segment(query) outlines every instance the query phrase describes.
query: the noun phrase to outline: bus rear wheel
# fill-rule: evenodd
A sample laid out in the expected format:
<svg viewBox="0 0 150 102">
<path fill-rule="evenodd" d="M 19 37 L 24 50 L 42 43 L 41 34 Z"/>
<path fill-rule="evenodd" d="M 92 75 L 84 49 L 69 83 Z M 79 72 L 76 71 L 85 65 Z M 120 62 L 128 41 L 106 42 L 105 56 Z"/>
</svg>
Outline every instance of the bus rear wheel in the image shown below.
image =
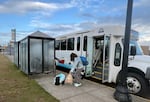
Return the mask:
<svg viewBox="0 0 150 102">
<path fill-rule="evenodd" d="M 144 77 L 140 75 L 135 73 L 128 73 L 127 80 L 127 85 L 129 93 L 140 95 L 143 94 L 147 89 L 147 85 L 148 87 L 147 81 L 143 78 Z"/>
</svg>

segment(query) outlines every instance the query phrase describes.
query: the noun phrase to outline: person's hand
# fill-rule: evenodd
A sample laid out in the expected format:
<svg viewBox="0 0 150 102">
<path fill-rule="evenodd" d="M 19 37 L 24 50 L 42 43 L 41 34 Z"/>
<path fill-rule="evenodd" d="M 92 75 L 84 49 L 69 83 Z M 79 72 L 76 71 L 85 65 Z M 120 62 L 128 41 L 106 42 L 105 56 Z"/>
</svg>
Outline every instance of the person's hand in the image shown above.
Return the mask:
<svg viewBox="0 0 150 102">
<path fill-rule="evenodd" d="M 69 71 L 69 74 L 71 74 L 71 71 Z"/>
</svg>

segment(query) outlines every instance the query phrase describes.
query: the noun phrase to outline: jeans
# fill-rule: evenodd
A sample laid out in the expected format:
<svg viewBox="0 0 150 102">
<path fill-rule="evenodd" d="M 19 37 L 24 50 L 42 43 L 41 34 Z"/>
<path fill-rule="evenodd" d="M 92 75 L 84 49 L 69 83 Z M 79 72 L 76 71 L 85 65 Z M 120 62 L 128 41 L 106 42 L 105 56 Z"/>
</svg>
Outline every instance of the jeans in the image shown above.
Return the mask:
<svg viewBox="0 0 150 102">
<path fill-rule="evenodd" d="M 83 68 L 79 68 L 81 69 L 76 69 L 75 71 L 71 73 L 73 77 L 73 82 L 76 83 L 81 83 L 81 79 L 82 77 L 81 73 L 83 70 Z"/>
</svg>

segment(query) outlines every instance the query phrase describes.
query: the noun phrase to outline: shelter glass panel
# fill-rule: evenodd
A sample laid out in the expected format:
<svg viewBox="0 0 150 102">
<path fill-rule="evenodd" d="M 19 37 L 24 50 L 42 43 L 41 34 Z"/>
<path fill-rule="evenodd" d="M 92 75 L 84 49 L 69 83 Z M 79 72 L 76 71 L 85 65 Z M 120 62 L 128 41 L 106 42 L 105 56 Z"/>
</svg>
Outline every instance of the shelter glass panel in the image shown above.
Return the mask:
<svg viewBox="0 0 150 102">
<path fill-rule="evenodd" d="M 30 72 L 33 73 L 41 73 L 42 71 L 42 40 L 40 39 L 30 39 Z"/>
<path fill-rule="evenodd" d="M 18 43 L 15 43 L 14 48 L 14 62 L 17 67 L 18 67 L 18 52 L 19 54 L 18 50 L 19 48 L 18 47 Z"/>
<path fill-rule="evenodd" d="M 54 41 L 46 40 L 44 40 L 44 71 L 50 71 L 54 68 L 53 64 L 54 65 L 53 63 L 54 59 Z"/>
</svg>

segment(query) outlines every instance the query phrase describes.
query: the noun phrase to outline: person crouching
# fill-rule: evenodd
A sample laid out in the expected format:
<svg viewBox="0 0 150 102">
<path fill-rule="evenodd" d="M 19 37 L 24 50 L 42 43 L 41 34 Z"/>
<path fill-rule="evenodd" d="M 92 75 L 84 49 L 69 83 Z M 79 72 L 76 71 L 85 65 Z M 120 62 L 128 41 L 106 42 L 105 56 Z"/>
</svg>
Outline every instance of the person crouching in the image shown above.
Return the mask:
<svg viewBox="0 0 150 102">
<path fill-rule="evenodd" d="M 82 85 L 81 80 L 83 75 L 84 69 L 84 67 L 80 58 L 81 57 L 79 57 L 74 53 L 73 52 L 70 56 L 72 62 L 73 60 L 73 65 L 70 71 L 71 74 L 73 78 L 73 83 L 75 87 L 78 87 Z"/>
</svg>

